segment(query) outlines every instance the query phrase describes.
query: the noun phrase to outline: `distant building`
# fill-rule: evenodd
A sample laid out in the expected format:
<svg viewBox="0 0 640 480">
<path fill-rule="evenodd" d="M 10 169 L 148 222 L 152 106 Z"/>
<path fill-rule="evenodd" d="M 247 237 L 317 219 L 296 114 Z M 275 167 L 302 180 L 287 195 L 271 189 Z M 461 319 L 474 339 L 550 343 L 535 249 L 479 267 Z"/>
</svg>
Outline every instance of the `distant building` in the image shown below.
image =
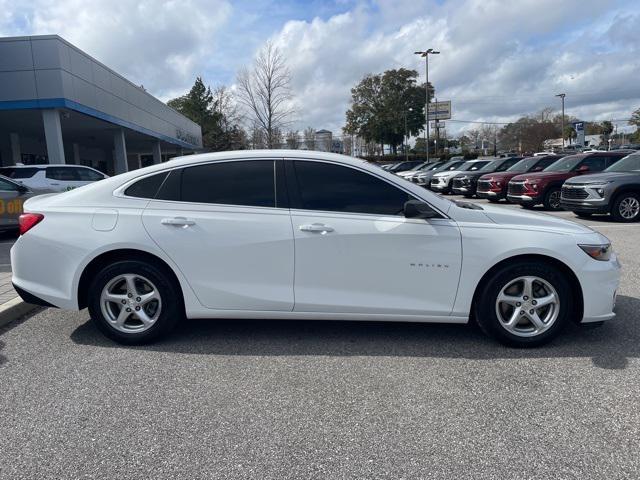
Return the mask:
<svg viewBox="0 0 640 480">
<path fill-rule="evenodd" d="M 323 152 L 332 152 L 332 132 L 327 130 L 322 129 L 315 132 L 315 150 Z"/>
<path fill-rule="evenodd" d="M 120 173 L 202 148 L 201 127 L 122 76 L 56 35 L 36 36 L 0 38 L 0 164 L 5 166 L 19 163 L 82 164 L 97 168 L 108 174 Z"/>
<path fill-rule="evenodd" d="M 585 147 L 596 147 L 604 145 L 604 136 L 600 134 L 596 135 L 585 135 Z M 543 143 L 545 150 L 557 150 L 562 149 L 562 138 L 549 139 L 544 141 Z M 571 144 L 569 139 L 565 139 L 565 147 L 571 145 L 575 145 L 575 142 Z"/>
</svg>

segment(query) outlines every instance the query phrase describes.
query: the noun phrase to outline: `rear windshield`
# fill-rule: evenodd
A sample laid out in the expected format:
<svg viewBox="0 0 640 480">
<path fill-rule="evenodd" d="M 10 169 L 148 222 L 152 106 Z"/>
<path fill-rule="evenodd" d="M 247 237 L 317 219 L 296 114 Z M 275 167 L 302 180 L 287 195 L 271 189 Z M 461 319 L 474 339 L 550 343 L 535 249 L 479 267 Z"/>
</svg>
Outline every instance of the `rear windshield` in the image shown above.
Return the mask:
<svg viewBox="0 0 640 480">
<path fill-rule="evenodd" d="M 0 174 L 10 178 L 17 179 L 21 179 L 30 178 L 34 176 L 40 169 L 36 168 L 12 168 L 0 168 Z"/>
</svg>

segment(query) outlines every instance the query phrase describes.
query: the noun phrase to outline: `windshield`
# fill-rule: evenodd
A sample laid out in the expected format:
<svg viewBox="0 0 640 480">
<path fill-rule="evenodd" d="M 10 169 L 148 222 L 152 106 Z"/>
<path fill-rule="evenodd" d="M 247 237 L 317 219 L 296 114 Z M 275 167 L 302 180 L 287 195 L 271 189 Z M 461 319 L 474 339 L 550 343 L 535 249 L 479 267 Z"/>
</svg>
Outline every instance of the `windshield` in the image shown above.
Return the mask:
<svg viewBox="0 0 640 480">
<path fill-rule="evenodd" d="M 527 172 L 531 168 L 538 162 L 540 161 L 540 157 L 528 157 L 521 160 L 508 169 L 506 170 L 509 172 Z"/>
<path fill-rule="evenodd" d="M 491 161 L 480 169 L 480 171 L 487 171 L 491 172 L 495 171 L 498 167 L 504 160 L 493 160 L 495 161 Z"/>
<path fill-rule="evenodd" d="M 636 153 L 626 156 L 603 171 L 608 172 L 617 172 L 636 171 L 640 171 L 640 153 Z"/>
<path fill-rule="evenodd" d="M 449 161 L 437 167 L 436 171 L 439 172 L 449 170 L 453 170 L 457 169 L 458 166 L 466 162 L 463 161 Z"/>
<path fill-rule="evenodd" d="M 457 170 L 462 171 L 476 171 L 483 167 L 489 163 L 489 161 L 469 161 L 457 168 Z"/>
<path fill-rule="evenodd" d="M 582 155 L 574 155 L 572 156 L 565 157 L 555 162 L 542 171 L 549 172 L 569 172 L 586 156 Z"/>
</svg>

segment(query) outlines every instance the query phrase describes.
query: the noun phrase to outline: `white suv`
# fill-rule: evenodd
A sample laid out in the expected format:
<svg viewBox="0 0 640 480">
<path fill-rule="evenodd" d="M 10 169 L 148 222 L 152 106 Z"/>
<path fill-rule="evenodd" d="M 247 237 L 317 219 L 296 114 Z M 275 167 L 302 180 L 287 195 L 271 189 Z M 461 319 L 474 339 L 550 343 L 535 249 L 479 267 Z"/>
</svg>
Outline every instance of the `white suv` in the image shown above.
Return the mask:
<svg viewBox="0 0 640 480">
<path fill-rule="evenodd" d="M 0 174 L 10 178 L 16 182 L 22 184 L 32 190 L 42 192 L 60 192 L 70 190 L 90 183 L 108 178 L 108 176 L 95 169 L 86 166 L 78 165 L 68 165 L 62 164 L 54 165 L 42 164 L 40 165 L 20 165 L 4 167 L 0 168 Z"/>
</svg>

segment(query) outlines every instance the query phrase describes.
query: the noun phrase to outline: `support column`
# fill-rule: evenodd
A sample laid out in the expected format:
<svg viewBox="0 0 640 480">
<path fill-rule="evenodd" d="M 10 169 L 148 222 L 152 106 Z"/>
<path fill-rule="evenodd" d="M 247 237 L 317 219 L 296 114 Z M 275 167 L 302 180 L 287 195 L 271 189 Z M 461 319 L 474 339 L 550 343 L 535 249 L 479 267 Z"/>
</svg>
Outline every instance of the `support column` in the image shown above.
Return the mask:
<svg viewBox="0 0 640 480">
<path fill-rule="evenodd" d="M 125 135 L 123 129 L 119 129 L 114 132 L 114 144 L 115 174 L 124 173 L 128 171 L 128 167 L 126 145 Z"/>
<path fill-rule="evenodd" d="M 10 133 L 10 143 L 11 149 L 12 161 L 14 165 L 19 163 L 22 161 L 21 154 L 20 138 L 18 133 Z"/>
<path fill-rule="evenodd" d="M 160 141 L 155 141 L 152 148 L 153 158 L 153 164 L 160 164 L 162 161 L 161 150 L 161 146 Z"/>
<path fill-rule="evenodd" d="M 80 155 L 79 144 L 75 143 L 73 143 L 73 160 L 74 164 L 79 165 L 80 165 L 81 160 Z"/>
<path fill-rule="evenodd" d="M 48 159 L 50 164 L 66 164 L 63 144 L 59 111 L 52 109 L 46 109 L 42 111 L 42 115 L 44 126 Z"/>
</svg>

